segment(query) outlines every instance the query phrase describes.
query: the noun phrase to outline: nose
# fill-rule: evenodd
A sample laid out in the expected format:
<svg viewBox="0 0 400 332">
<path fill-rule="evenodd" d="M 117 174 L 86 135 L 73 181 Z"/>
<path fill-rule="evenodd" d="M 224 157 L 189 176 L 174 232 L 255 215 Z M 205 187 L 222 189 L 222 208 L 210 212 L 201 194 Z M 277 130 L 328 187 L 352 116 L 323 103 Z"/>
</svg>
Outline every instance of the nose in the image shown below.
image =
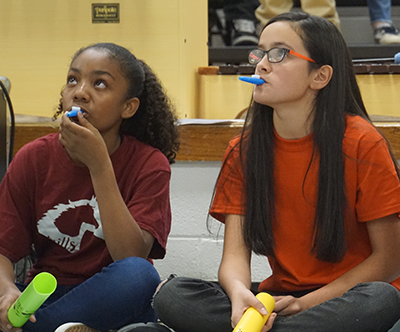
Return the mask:
<svg viewBox="0 0 400 332">
<path fill-rule="evenodd" d="M 83 82 L 76 86 L 76 87 L 74 91 L 74 97 L 73 95 L 74 100 L 79 101 L 88 101 L 89 99 L 89 95 L 87 87 L 87 83 Z"/>
<path fill-rule="evenodd" d="M 256 67 L 257 71 L 262 72 L 270 72 L 271 70 L 271 64 L 268 59 L 267 54 L 265 54 L 259 63 L 258 63 Z"/>
</svg>

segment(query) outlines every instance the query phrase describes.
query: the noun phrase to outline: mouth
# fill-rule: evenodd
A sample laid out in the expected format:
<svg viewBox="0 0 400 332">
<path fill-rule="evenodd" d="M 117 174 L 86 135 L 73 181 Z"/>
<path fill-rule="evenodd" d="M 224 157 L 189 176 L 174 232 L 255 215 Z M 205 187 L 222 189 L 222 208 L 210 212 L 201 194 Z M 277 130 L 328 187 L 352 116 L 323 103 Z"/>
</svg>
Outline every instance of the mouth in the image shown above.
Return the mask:
<svg viewBox="0 0 400 332">
<path fill-rule="evenodd" d="M 70 111 L 72 110 L 76 110 L 80 109 L 83 113 L 87 113 L 86 109 L 84 107 L 77 105 L 73 105 L 70 110 Z"/>
<path fill-rule="evenodd" d="M 84 115 L 84 116 L 89 113 L 83 107 L 79 106 L 73 106 L 68 110 L 70 111 L 66 111 L 68 117 L 76 117 L 79 111 L 80 112 Z"/>
<path fill-rule="evenodd" d="M 259 75 L 255 74 L 251 76 L 254 78 L 256 78 L 262 81 L 259 82 L 263 81 L 261 82 L 263 83 L 257 85 L 260 85 L 268 82 L 262 77 Z"/>
<path fill-rule="evenodd" d="M 73 122 L 79 124 L 79 123 L 78 116 L 77 118 L 79 112 L 81 112 L 83 116 L 87 116 L 87 111 L 79 106 L 72 106 L 70 110 L 67 112 L 66 113 L 67 117 Z"/>
</svg>

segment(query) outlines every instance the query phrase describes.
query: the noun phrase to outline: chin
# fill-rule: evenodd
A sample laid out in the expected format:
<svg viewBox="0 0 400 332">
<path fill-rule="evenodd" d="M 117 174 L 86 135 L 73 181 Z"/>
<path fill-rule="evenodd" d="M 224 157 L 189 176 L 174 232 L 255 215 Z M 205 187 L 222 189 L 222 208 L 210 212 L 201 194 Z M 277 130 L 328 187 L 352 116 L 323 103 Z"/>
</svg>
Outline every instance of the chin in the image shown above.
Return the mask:
<svg viewBox="0 0 400 332">
<path fill-rule="evenodd" d="M 258 103 L 261 104 L 266 105 L 267 99 L 265 95 L 265 93 L 261 93 L 261 92 L 254 91 L 253 94 L 253 100 Z"/>
<path fill-rule="evenodd" d="M 254 102 L 258 102 L 256 103 L 267 106 L 272 107 L 270 102 L 266 100 L 264 99 L 266 98 L 257 98 L 253 97 Z"/>
</svg>

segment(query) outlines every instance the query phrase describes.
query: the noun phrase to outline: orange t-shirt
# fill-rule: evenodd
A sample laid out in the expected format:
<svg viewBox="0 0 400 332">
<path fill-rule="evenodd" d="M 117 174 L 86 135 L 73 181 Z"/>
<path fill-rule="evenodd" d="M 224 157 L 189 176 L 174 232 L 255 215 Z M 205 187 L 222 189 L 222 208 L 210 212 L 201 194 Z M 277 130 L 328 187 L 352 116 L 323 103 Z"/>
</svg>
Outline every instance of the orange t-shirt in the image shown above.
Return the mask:
<svg viewBox="0 0 400 332">
<path fill-rule="evenodd" d="M 278 226 L 273 226 L 276 245 L 275 250 L 275 257 L 268 257 L 273 274 L 260 284 L 259 290 L 288 292 L 319 288 L 333 281 L 366 259 L 372 251 L 365 222 L 400 212 L 400 184 L 385 141 L 372 124 L 357 116 L 346 116 L 347 125 L 343 141 L 343 149 L 345 157 L 345 178 L 348 202 L 351 213 L 351 219 L 346 221 L 346 238 L 348 249 L 343 260 L 337 263 L 329 263 L 318 260 L 312 252 L 312 234 L 318 185 L 318 162 L 314 161 L 309 169 L 309 165 L 313 148 L 313 134 L 298 140 L 285 140 L 275 135 L 274 147 L 276 168 L 274 172 L 276 217 Z M 240 165 L 238 142 L 241 138 L 237 137 L 232 140 L 225 154 L 223 166 L 217 185 L 216 193 L 210 212 L 213 217 L 223 222 L 226 214 L 234 214 L 245 215 L 242 197 L 243 175 Z M 391 283 L 400 290 L 400 277 Z M 305 182 L 304 180 L 308 168 L 308 172 Z"/>
</svg>

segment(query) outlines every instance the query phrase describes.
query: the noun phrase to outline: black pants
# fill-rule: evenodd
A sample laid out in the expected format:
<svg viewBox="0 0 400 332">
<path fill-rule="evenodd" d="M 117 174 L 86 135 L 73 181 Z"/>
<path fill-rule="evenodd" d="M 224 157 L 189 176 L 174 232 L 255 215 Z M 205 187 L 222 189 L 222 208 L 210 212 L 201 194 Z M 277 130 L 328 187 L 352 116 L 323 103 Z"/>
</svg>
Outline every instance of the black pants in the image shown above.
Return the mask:
<svg viewBox="0 0 400 332">
<path fill-rule="evenodd" d="M 275 321 L 271 332 L 371 332 L 375 331 L 386 332 L 400 319 L 400 292 L 390 284 L 382 282 L 361 283 L 339 297 L 335 298 L 290 317 L 278 316 Z M 231 304 L 227 295 L 219 284 L 196 279 L 176 277 L 171 279 L 161 287 L 160 291 L 155 295 L 153 305 L 158 317 L 167 325 L 177 332 L 201 332 L 208 331 L 231 332 Z"/>
</svg>

